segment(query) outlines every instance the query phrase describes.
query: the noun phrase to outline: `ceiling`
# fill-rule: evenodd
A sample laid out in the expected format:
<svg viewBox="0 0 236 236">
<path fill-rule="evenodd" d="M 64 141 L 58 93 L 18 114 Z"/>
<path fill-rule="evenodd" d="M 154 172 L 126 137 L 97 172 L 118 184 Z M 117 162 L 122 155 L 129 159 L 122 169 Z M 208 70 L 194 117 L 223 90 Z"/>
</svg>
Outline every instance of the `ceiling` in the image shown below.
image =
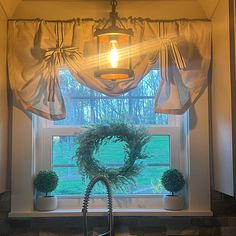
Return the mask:
<svg viewBox="0 0 236 236">
<path fill-rule="evenodd" d="M 23 1 L 25 2 L 28 1 L 50 1 L 65 2 L 69 2 L 84 1 L 86 0 L 0 0 L 0 4 L 5 12 L 8 18 L 11 18 L 18 4 L 19 4 Z M 207 17 L 210 18 L 211 18 L 217 5 L 219 1 L 220 0 L 183 0 L 186 1 L 197 1 L 201 6 L 205 12 Z M 144 0 L 118 0 L 121 1 L 146 1 Z M 109 1 L 107 0 L 88 0 L 91 1 Z M 150 0 L 153 1 L 171 1 L 169 0 Z M 184 1 L 182 0 L 170 0 L 173 1 Z"/>
</svg>

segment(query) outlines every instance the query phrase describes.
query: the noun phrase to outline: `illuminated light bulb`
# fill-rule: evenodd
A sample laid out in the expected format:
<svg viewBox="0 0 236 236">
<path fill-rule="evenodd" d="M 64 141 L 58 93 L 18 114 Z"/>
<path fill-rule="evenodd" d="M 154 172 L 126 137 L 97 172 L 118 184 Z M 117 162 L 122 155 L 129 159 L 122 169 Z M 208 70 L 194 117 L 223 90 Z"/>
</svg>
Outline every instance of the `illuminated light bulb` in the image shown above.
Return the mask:
<svg viewBox="0 0 236 236">
<path fill-rule="evenodd" d="M 116 46 L 117 46 L 117 42 L 116 40 L 112 40 L 110 41 L 111 45 L 110 58 L 110 63 L 112 67 L 112 68 L 116 68 L 118 67 L 118 63 L 119 57 L 118 50 Z"/>
</svg>

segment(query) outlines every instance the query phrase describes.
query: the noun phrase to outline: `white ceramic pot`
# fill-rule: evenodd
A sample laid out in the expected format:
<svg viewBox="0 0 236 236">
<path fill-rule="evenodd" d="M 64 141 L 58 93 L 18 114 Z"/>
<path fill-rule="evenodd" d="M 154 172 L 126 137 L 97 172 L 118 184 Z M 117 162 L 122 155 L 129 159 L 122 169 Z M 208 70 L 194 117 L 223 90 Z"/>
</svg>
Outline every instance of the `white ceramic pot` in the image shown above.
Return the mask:
<svg viewBox="0 0 236 236">
<path fill-rule="evenodd" d="M 53 196 L 39 196 L 36 201 L 36 206 L 37 210 L 42 211 L 52 211 L 56 209 L 57 209 L 58 204 L 57 199 L 57 197 Z"/>
<path fill-rule="evenodd" d="M 180 210 L 184 209 L 184 202 L 182 197 L 180 196 L 175 196 L 167 195 L 163 197 L 163 208 L 167 210 L 172 210 L 177 211 L 175 210 Z"/>
</svg>

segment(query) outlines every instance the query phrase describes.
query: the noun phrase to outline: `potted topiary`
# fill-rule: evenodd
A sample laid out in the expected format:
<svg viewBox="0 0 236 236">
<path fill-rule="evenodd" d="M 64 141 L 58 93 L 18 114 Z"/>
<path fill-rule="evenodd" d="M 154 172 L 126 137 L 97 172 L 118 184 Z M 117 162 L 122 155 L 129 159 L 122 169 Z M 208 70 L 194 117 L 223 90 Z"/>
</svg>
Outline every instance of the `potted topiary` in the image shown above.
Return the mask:
<svg viewBox="0 0 236 236">
<path fill-rule="evenodd" d="M 56 209 L 57 207 L 57 197 L 48 194 L 55 190 L 58 184 L 58 177 L 55 171 L 49 170 L 43 170 L 38 173 L 34 181 L 34 186 L 38 192 L 44 193 L 46 195 L 42 196 L 38 196 L 36 202 L 36 208 L 41 211 L 51 211 Z"/>
<path fill-rule="evenodd" d="M 184 187 L 185 183 L 184 177 L 181 172 L 180 172 L 176 169 L 171 169 L 164 172 L 161 178 L 161 183 L 166 190 L 172 193 L 170 194 L 172 195 L 165 195 L 163 198 L 163 205 L 164 209 L 169 210 L 182 210 L 184 207 L 184 202 L 182 197 L 181 196 L 177 196 L 176 193 L 182 189 Z"/>
</svg>

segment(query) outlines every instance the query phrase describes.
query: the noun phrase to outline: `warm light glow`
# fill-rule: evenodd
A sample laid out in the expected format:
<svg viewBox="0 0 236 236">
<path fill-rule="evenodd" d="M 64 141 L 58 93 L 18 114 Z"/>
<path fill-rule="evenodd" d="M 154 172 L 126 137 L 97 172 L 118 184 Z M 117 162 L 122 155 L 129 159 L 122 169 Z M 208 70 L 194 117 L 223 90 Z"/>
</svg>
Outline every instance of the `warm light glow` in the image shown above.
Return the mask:
<svg viewBox="0 0 236 236">
<path fill-rule="evenodd" d="M 118 67 L 118 63 L 119 57 L 117 46 L 117 42 L 116 40 L 112 40 L 110 41 L 111 45 L 110 58 L 110 63 L 112 67 L 112 68 L 116 68 Z"/>
<path fill-rule="evenodd" d="M 118 59 L 119 59 L 118 63 L 123 60 L 127 60 L 127 51 L 131 51 L 132 53 L 132 57 L 135 57 L 140 56 L 140 53 L 145 54 L 153 52 L 154 48 L 158 49 L 161 48 L 161 47 L 164 42 L 164 40 L 162 40 L 158 38 L 153 38 L 153 39 L 145 41 L 139 42 L 141 43 L 134 44 L 131 46 L 117 49 L 118 53 Z M 79 65 L 80 67 L 79 69 L 84 71 L 85 70 L 90 70 L 91 68 L 95 68 L 97 65 L 97 55 L 93 55 L 95 56 L 90 56 L 85 58 L 85 64 L 83 64 L 83 66 Z M 105 53 L 105 52 L 100 54 L 99 56 L 100 60 L 99 61 L 100 65 L 107 65 L 107 63 L 110 63 L 110 58 L 111 46 L 110 47 L 110 51 Z M 165 41 L 165 42 L 172 41 L 172 43 L 176 43 L 180 41 L 182 38 L 181 34 L 178 38 L 175 34 L 169 34 L 165 36 Z M 108 43 L 111 45 L 111 41 Z"/>
</svg>

